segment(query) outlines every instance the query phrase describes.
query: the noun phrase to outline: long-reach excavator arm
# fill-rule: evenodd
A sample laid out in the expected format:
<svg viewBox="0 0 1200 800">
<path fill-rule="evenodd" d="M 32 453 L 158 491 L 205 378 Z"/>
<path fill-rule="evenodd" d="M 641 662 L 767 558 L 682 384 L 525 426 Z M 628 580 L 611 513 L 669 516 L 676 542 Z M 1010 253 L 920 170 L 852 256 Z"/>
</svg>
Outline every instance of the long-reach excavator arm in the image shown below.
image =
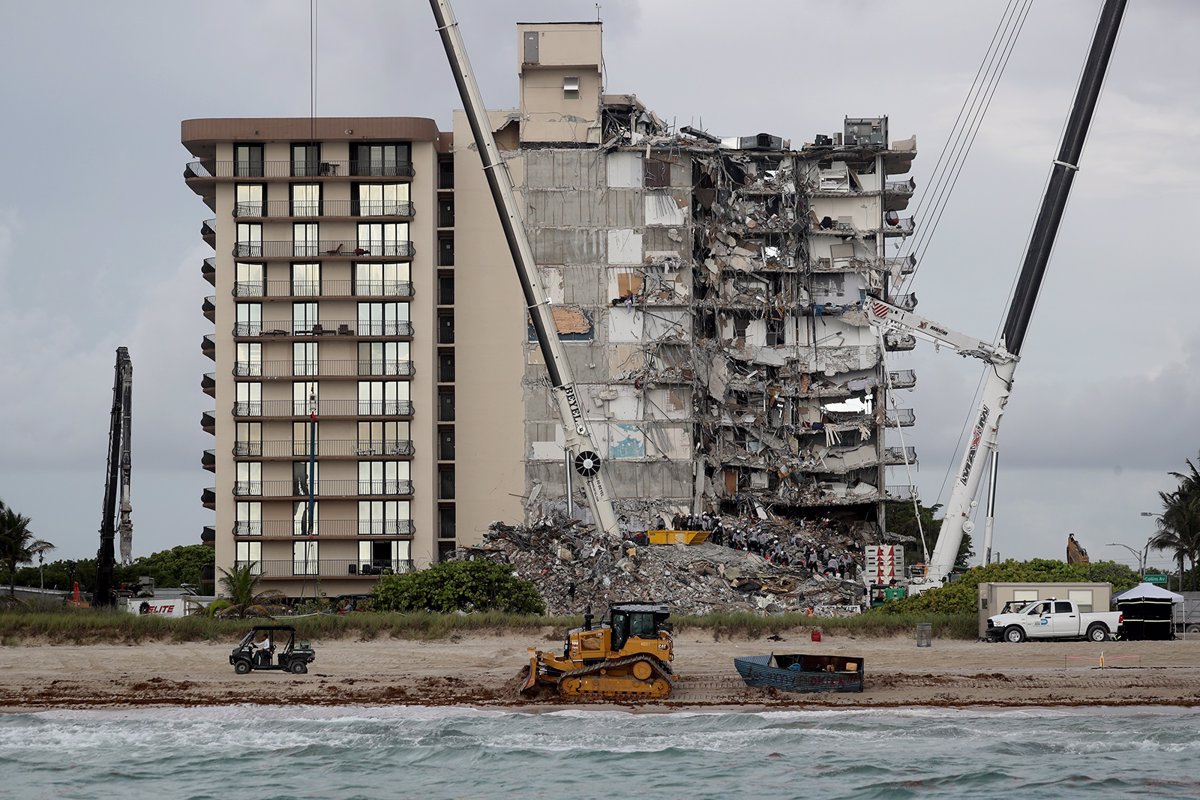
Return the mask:
<svg viewBox="0 0 1200 800">
<path fill-rule="evenodd" d="M 551 305 L 540 281 L 524 225 L 519 216 L 510 175 L 496 145 L 488 115 L 467 57 L 465 46 L 450 4 L 444 0 L 429 0 L 465 110 L 499 216 L 548 373 L 564 430 L 565 442 L 575 471 L 583 481 L 590 508 L 597 526 L 613 537 L 621 535 L 604 466 L 584 415 L 584 407 L 553 320 Z"/>
<path fill-rule="evenodd" d="M 869 321 L 880 328 L 900 330 L 951 348 L 962 355 L 980 358 L 988 363 L 981 399 L 963 457 L 945 508 L 945 515 L 923 582 L 910 584 L 910 593 L 918 593 L 944 584 L 954 566 L 964 533 L 972 531 L 971 514 L 976 505 L 976 495 L 988 456 L 996 451 L 998 426 L 1010 394 L 1015 368 L 1064 211 L 1072 183 L 1118 33 L 1127 0 L 1107 0 L 1104 4 L 1037 218 L 1005 322 L 1002 345 L 994 345 L 959 334 L 880 300 L 870 299 L 863 305 Z"/>
<path fill-rule="evenodd" d="M 120 515 L 121 547 L 123 561 L 128 562 L 132 534 L 131 507 L 129 492 L 131 465 L 130 445 L 131 441 L 132 364 L 127 348 L 118 347 L 116 354 L 113 401 L 110 419 L 109 450 L 100 534 L 100 546 L 97 556 L 97 579 L 93 602 L 98 608 L 114 604 L 113 583 L 115 560 L 115 539 L 118 510 Z"/>
</svg>

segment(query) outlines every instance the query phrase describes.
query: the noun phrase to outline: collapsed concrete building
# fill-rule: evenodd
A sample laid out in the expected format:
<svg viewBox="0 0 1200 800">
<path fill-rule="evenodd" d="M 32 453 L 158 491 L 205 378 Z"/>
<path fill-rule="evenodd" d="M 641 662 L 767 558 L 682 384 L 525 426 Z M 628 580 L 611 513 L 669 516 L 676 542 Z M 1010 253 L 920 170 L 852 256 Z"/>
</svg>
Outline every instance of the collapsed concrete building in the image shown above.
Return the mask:
<svg viewBox="0 0 1200 800">
<path fill-rule="evenodd" d="M 661 527 L 677 513 L 713 512 L 871 522 L 879 533 L 885 499 L 910 499 L 912 487 L 888 488 L 888 467 L 916 463 L 913 447 L 891 443 L 886 432 L 914 424 L 913 410 L 892 406 L 890 392 L 915 385 L 913 371 L 889 368 L 883 354 L 913 348 L 912 337 L 877 334 L 860 307 L 872 294 L 911 309 L 916 298 L 894 293 L 916 262 L 888 245 L 913 233 L 915 221 L 903 215 L 915 186 L 906 176 L 916 153 L 915 138 L 891 142 L 887 118 L 845 119 L 841 130 L 800 145 L 770 133 L 724 138 L 687 127 L 672 129 L 633 95 L 604 94 L 600 23 L 518 25 L 521 107 L 493 115 L 494 128 L 522 202 L 523 219 L 594 434 L 606 457 L 619 511 L 628 530 Z M 536 345 L 497 229 L 486 218 L 487 197 L 473 145 L 455 138 L 458 309 L 492 302 L 485 319 L 456 320 L 459 538 L 470 542 L 493 520 L 589 515 L 580 491 L 569 497 L 563 435 Z M 525 344 L 519 356 L 499 353 L 496 339 L 518 329 Z"/>
</svg>

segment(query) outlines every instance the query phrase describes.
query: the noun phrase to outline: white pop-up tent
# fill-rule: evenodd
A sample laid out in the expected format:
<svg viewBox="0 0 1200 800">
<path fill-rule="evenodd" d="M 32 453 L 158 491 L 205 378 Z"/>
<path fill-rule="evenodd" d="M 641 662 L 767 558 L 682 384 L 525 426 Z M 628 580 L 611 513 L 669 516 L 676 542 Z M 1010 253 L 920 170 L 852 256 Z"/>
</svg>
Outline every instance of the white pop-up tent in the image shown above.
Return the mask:
<svg viewBox="0 0 1200 800">
<path fill-rule="evenodd" d="M 1114 597 L 1117 608 L 1122 614 L 1122 634 L 1125 639 L 1134 640 L 1154 639 L 1159 640 L 1174 638 L 1174 604 L 1184 602 L 1183 596 L 1152 584 L 1142 583 Z"/>
</svg>

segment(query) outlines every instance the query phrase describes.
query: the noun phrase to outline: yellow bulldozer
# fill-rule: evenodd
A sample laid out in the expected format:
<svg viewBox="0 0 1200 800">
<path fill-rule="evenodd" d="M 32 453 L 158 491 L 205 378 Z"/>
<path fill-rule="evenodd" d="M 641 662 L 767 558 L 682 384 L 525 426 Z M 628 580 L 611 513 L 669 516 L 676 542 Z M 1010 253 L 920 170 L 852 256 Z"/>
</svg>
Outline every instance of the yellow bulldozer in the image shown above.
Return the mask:
<svg viewBox="0 0 1200 800">
<path fill-rule="evenodd" d="M 529 648 L 530 662 L 521 694 L 533 695 L 545 688 L 552 688 L 563 698 L 590 698 L 608 700 L 641 699 L 665 699 L 670 696 L 675 680 L 671 665 L 673 658 L 673 642 L 669 617 L 669 607 L 666 603 L 622 602 L 610 605 L 609 618 L 594 626 L 590 608 L 585 614 L 583 627 L 568 630 L 561 653 Z"/>
</svg>

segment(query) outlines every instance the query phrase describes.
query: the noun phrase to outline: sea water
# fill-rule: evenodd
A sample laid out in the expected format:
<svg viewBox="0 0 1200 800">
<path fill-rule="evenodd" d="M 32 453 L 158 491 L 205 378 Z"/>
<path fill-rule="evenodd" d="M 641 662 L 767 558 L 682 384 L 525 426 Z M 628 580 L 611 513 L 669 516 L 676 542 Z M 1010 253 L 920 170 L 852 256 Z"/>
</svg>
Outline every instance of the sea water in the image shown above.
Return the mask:
<svg viewBox="0 0 1200 800">
<path fill-rule="evenodd" d="M 292 798 L 550 798 L 554 800 L 637 798 L 855 798 L 1200 798 L 1200 710 L 1176 708 L 969 710 L 878 710 L 638 713 L 584 710 L 545 713 L 413 707 L 223 707 L 92 711 L 63 710 L 0 715 L 0 798 L 212 798 L 216 800 Z"/>
</svg>

